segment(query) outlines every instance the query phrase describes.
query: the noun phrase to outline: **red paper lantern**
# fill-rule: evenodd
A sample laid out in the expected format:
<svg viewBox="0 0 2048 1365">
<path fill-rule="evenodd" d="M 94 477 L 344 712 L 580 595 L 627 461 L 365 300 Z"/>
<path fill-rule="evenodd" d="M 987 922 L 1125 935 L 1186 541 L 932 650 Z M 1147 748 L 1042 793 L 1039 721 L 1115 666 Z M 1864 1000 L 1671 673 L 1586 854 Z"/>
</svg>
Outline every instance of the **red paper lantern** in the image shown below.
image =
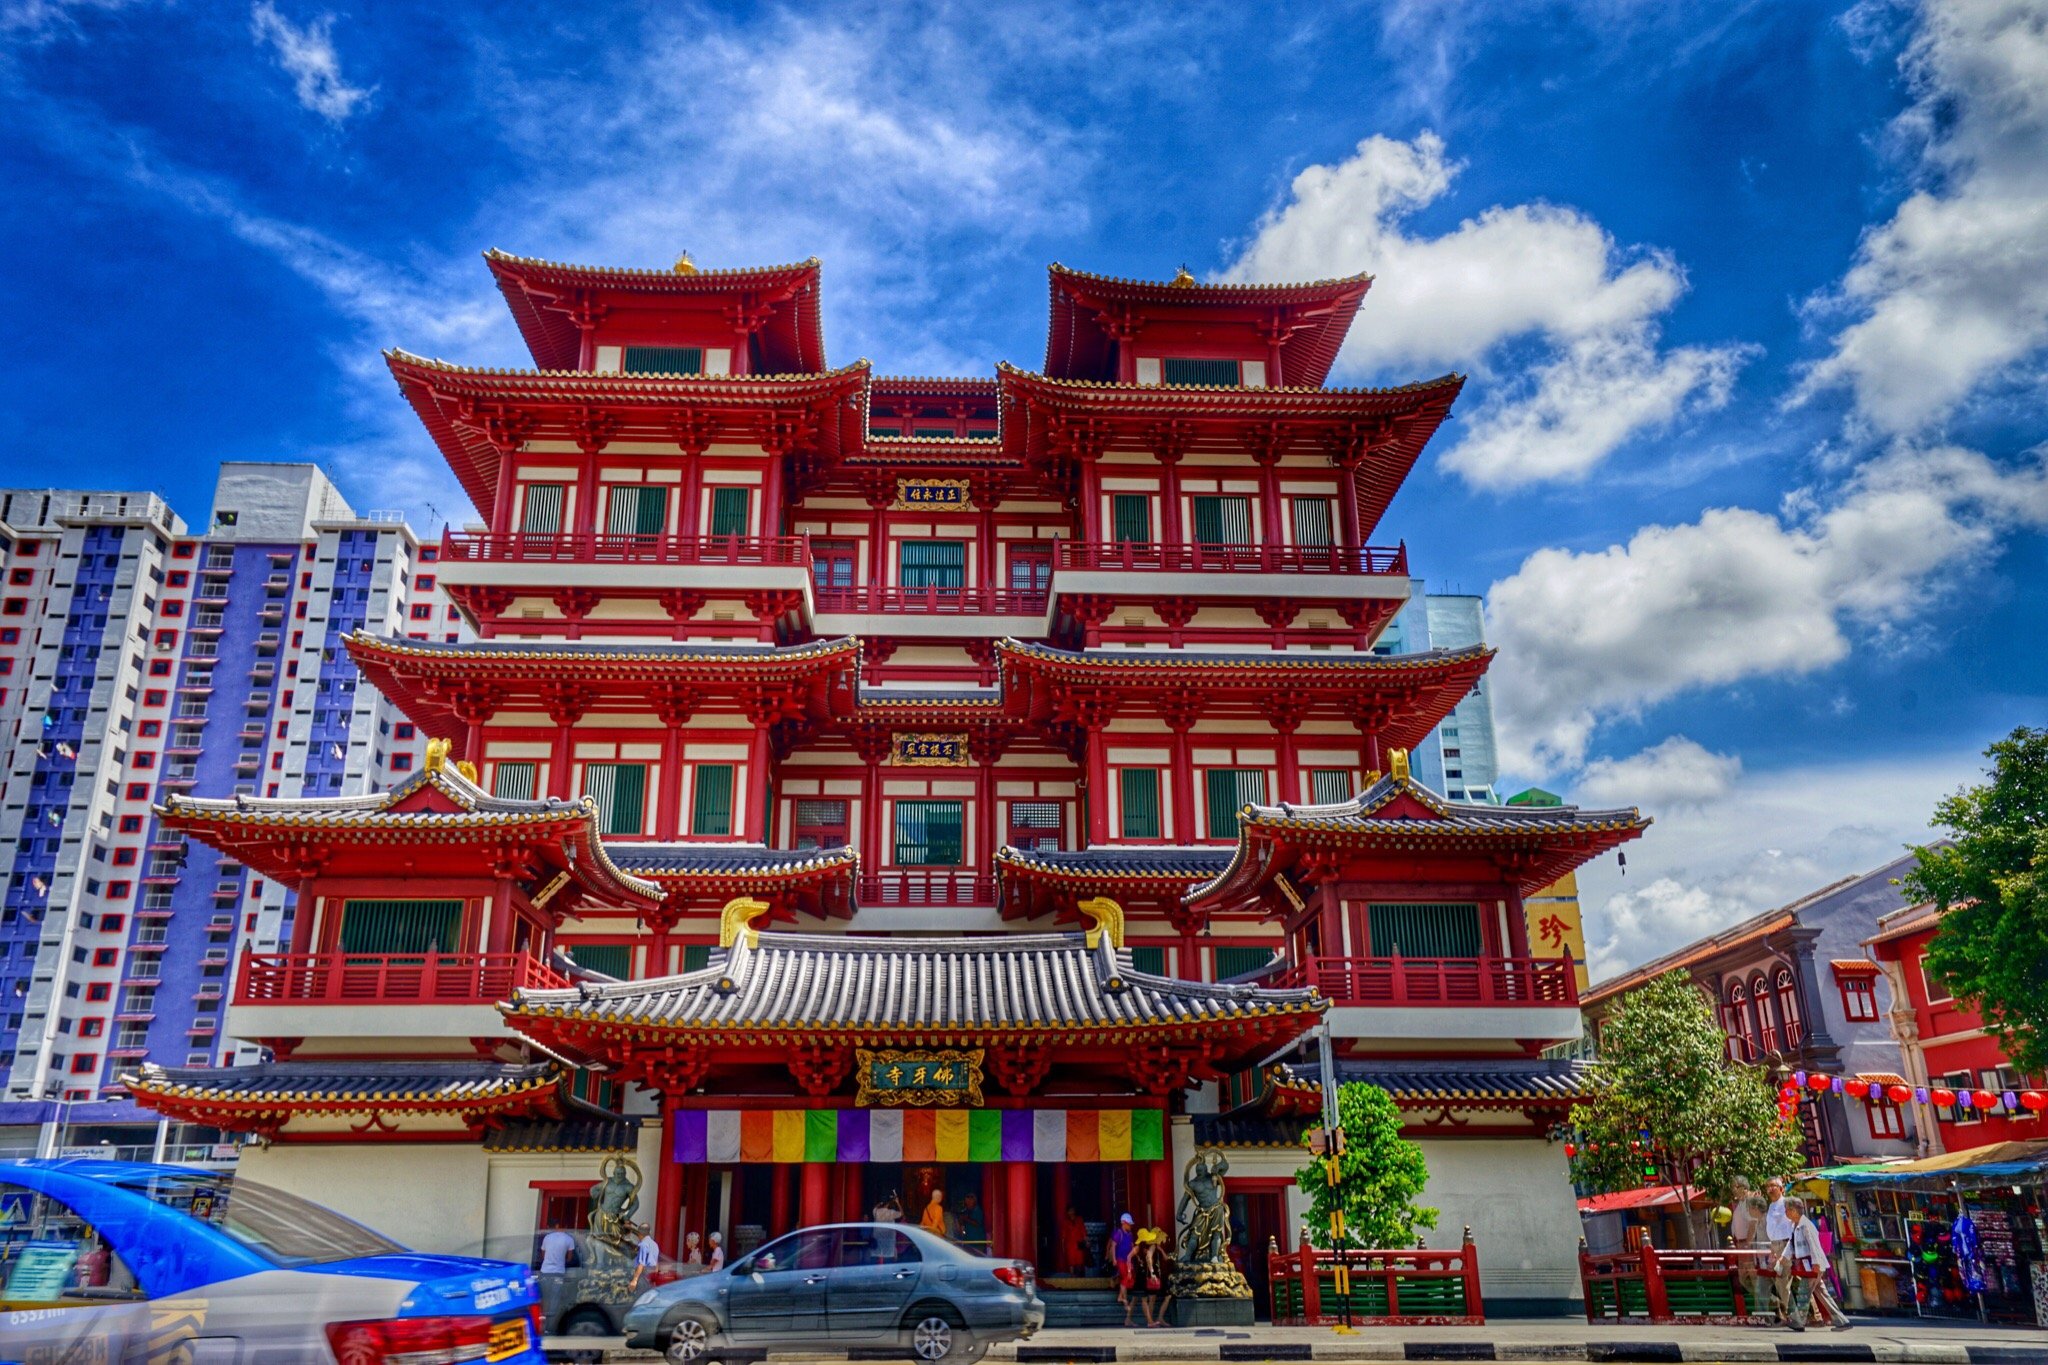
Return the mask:
<svg viewBox="0 0 2048 1365">
<path fill-rule="evenodd" d="M 1779 1096 L 1781 1100 L 1791 1101 L 1797 1098 L 1798 1092 L 1796 1088 L 1788 1084 L 1780 1089 Z"/>
<path fill-rule="evenodd" d="M 1953 1107 L 1957 1097 L 1954 1090 L 1946 1088 L 1935 1088 L 1930 1093 L 1931 1098 L 1936 1105 L 1944 1107 Z"/>
<path fill-rule="evenodd" d="M 1896 1084 L 1886 1088 L 1884 1093 L 1894 1104 L 1904 1104 L 1911 1099 L 1913 1093 L 1911 1087 L 1901 1084 Z"/>
<path fill-rule="evenodd" d="M 2022 1106 L 2032 1112 L 2039 1112 L 2048 1107 L 2048 1094 L 2038 1091 L 2029 1090 L 2021 1093 L 2019 1098 Z"/>
<path fill-rule="evenodd" d="M 1577 1146 L 1573 1143 L 1568 1142 L 1563 1145 L 1563 1150 L 1568 1159 L 1577 1157 Z"/>
<path fill-rule="evenodd" d="M 1827 1091 L 1831 1085 L 1831 1078 L 1818 1074 L 1809 1075 L 1808 1086 L 1817 1093 Z"/>
<path fill-rule="evenodd" d="M 1987 1111 L 1998 1107 L 1999 1097 L 1993 1092 L 1986 1090 L 1978 1090 L 1974 1092 L 1973 1099 L 1977 1108 Z"/>
</svg>

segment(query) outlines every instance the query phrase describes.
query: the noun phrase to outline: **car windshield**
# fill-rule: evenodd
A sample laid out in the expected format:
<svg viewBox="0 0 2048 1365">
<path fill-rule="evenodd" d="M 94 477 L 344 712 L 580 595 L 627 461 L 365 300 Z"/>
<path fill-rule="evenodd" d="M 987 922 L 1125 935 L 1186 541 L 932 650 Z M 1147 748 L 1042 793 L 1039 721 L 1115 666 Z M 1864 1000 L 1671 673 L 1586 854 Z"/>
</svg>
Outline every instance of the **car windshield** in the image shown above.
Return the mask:
<svg viewBox="0 0 2048 1365">
<path fill-rule="evenodd" d="M 122 1188 L 148 1197 L 158 1205 L 197 1220 L 279 1266 L 294 1267 L 404 1251 L 404 1247 L 332 1211 L 285 1192 L 230 1175 L 195 1172 L 161 1172 L 120 1182 Z"/>
</svg>

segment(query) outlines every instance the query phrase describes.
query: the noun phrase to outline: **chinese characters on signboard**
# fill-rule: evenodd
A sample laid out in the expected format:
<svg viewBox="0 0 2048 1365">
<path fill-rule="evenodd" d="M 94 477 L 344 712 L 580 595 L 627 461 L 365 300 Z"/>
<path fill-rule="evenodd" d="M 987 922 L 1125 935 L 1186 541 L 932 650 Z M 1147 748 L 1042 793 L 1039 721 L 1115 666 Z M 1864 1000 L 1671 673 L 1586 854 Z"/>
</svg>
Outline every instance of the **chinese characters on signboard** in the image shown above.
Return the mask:
<svg viewBox="0 0 2048 1365">
<path fill-rule="evenodd" d="M 858 1104 L 901 1106 L 980 1106 L 982 1102 L 982 1050 L 931 1052 L 857 1049 Z"/>
<path fill-rule="evenodd" d="M 971 762 L 967 733 L 897 733 L 893 735 L 890 762 L 893 766 L 967 766 Z"/>
<path fill-rule="evenodd" d="M 895 508 L 967 509 L 972 505 L 966 480 L 930 479 L 899 479 Z"/>
</svg>

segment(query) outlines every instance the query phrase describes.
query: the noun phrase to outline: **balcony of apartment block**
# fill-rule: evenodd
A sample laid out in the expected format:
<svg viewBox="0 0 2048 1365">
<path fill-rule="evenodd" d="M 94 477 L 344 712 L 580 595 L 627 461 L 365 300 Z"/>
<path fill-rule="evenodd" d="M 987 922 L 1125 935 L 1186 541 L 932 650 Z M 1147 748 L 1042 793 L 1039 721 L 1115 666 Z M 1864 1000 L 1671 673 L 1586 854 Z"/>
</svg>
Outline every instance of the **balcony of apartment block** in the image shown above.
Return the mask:
<svg viewBox="0 0 2048 1365">
<path fill-rule="evenodd" d="M 242 1039 L 303 1038 L 445 1039 L 499 1036 L 506 1031 L 495 1005 L 522 988 L 560 988 L 572 983 L 528 953 L 355 953 L 329 951 L 298 953 L 243 953 L 237 969 L 227 1032 Z"/>
<path fill-rule="evenodd" d="M 188 620 L 188 630 L 199 633 L 216 633 L 222 631 L 225 625 L 225 614 L 217 610 L 199 610 Z"/>
<path fill-rule="evenodd" d="M 1328 1018 L 1333 1036 L 1384 1041 L 1472 1043 L 1507 1039 L 1557 1042 L 1579 1036 L 1580 1012 L 1575 966 L 1568 957 L 1348 957 L 1315 955 L 1302 962 L 1277 963 L 1255 979 L 1272 987 L 1308 987 L 1332 1003 Z"/>
<path fill-rule="evenodd" d="M 444 531 L 438 559 L 438 577 L 445 590 L 488 588 L 546 595 L 565 588 L 619 588 L 645 592 L 671 589 L 794 590 L 808 589 L 810 552 L 806 538 L 794 536 L 500 532 Z"/>
</svg>

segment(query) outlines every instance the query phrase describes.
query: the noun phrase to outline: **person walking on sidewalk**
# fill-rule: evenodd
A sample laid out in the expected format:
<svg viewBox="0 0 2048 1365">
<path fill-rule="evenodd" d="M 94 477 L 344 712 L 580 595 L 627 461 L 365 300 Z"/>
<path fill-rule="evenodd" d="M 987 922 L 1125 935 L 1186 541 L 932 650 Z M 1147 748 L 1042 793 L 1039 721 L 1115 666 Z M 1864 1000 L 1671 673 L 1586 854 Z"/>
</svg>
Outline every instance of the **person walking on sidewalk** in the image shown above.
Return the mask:
<svg viewBox="0 0 2048 1365">
<path fill-rule="evenodd" d="M 1132 1291 L 1141 1303 L 1147 1329 L 1165 1326 L 1162 1315 L 1166 1294 L 1167 1268 L 1163 1245 L 1163 1235 L 1155 1229 L 1146 1229 L 1136 1233 L 1136 1244 L 1131 1260 Z"/>
<path fill-rule="evenodd" d="M 1118 1288 L 1118 1300 L 1125 1310 L 1125 1327 L 1131 1326 L 1131 1315 L 1134 1308 L 1132 1261 L 1136 1243 L 1134 1217 L 1127 1212 L 1121 1215 L 1119 1222 L 1109 1239 L 1108 1252 Z"/>
<path fill-rule="evenodd" d="M 1769 1263 L 1772 1268 L 1771 1301 L 1779 1317 L 1785 1319 L 1789 1310 L 1789 1277 L 1782 1268 L 1785 1263 L 1785 1255 L 1792 1233 L 1792 1227 L 1787 1214 L 1783 1180 L 1773 1177 L 1766 1182 L 1764 1194 L 1768 1205 L 1764 1220 L 1764 1231 L 1769 1243 Z"/>
<path fill-rule="evenodd" d="M 1804 1200 L 1792 1196 L 1783 1202 L 1791 1234 L 1777 1266 L 1779 1275 L 1790 1283 L 1786 1321 L 1793 1331 L 1804 1331 L 1809 1314 L 1815 1309 L 1837 1331 L 1849 1329 L 1851 1323 L 1830 1294 L 1823 1278 L 1827 1265 L 1827 1258 L 1814 1223 L 1807 1215 Z"/>
</svg>

